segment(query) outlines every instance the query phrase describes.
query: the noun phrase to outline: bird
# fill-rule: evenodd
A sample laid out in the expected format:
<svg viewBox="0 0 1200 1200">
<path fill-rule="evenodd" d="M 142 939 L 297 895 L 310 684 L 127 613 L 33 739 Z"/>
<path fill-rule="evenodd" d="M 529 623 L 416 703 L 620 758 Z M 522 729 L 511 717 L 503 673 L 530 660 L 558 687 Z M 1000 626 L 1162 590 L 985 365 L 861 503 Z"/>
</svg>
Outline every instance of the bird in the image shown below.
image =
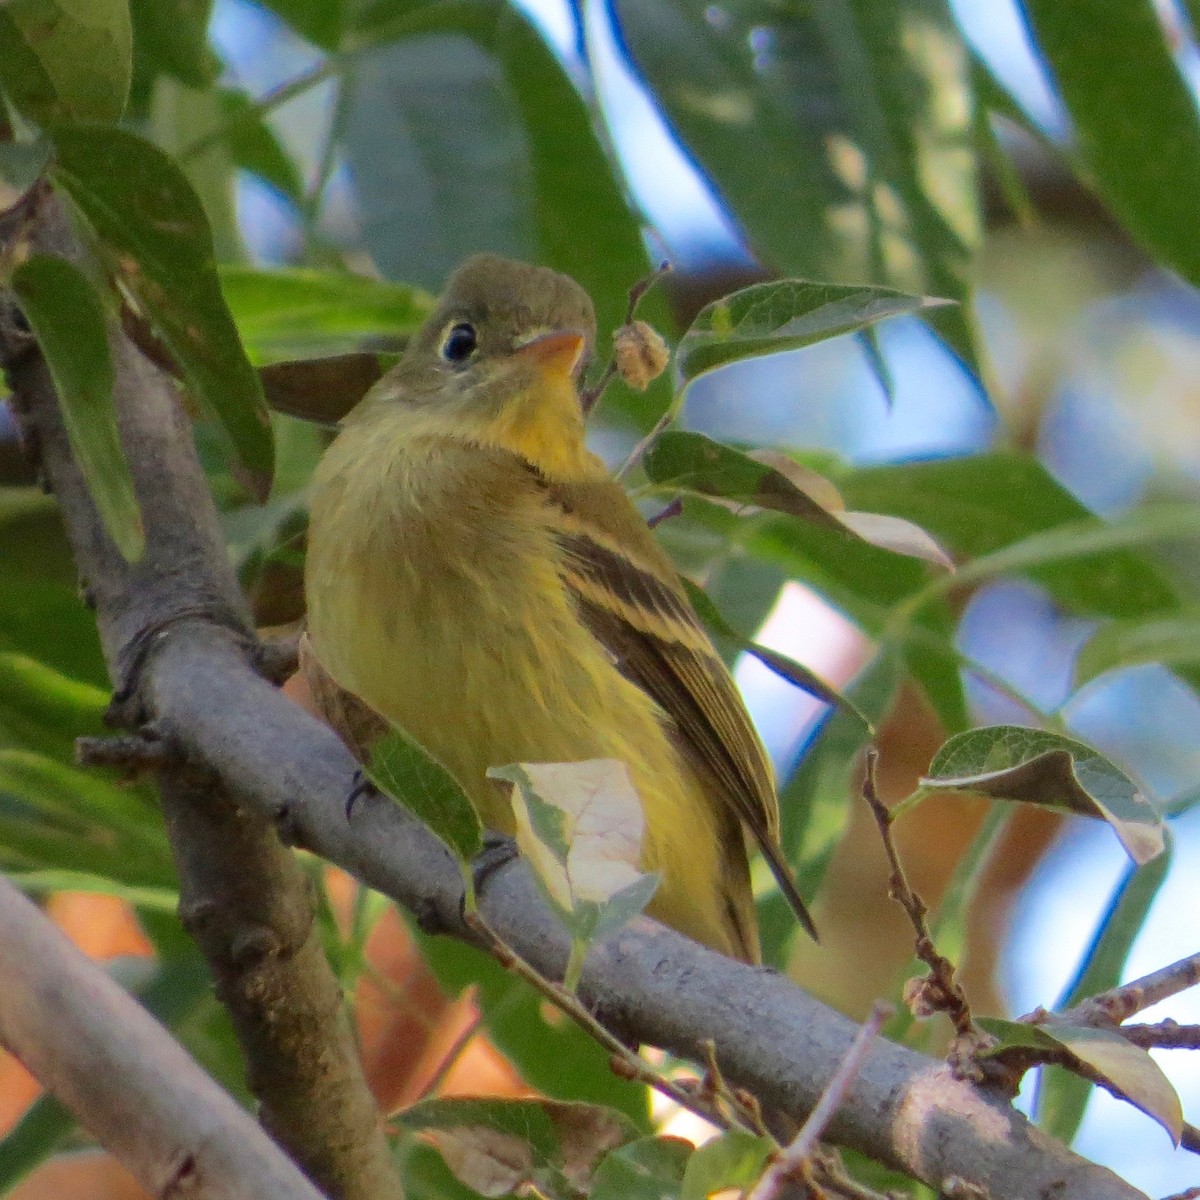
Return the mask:
<svg viewBox="0 0 1200 1200">
<path fill-rule="evenodd" d="M 817 936 L 781 850 L 779 805 L 772 766 L 731 677 L 694 611 L 675 567 L 623 487 L 588 447 L 579 381 L 597 337 L 593 302 L 580 284 L 553 270 L 482 253 L 463 262 L 397 363 L 344 419 L 313 474 L 305 570 L 308 649 L 322 672 L 372 718 L 367 727 L 397 730 L 443 766 L 459 784 L 489 830 L 514 832 L 511 792 L 486 772 L 502 764 L 617 759 L 626 764 L 645 811 L 642 867 L 661 876 L 647 913 L 718 952 L 753 964 L 761 960 L 747 843 L 757 844 L 800 922 Z"/>
</svg>

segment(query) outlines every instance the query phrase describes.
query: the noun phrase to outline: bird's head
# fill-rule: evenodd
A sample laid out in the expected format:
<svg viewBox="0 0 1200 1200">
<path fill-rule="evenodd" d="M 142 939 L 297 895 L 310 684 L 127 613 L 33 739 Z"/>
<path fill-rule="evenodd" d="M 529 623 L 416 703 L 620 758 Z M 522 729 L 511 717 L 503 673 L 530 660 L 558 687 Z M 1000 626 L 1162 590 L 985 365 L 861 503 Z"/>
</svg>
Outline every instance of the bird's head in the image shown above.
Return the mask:
<svg viewBox="0 0 1200 1200">
<path fill-rule="evenodd" d="M 577 390 L 579 377 L 595 343 L 595 316 L 591 299 L 577 283 L 560 273 L 485 253 L 468 258 L 450 277 L 437 306 L 407 348 L 398 365 L 373 389 L 372 402 L 401 405 L 423 429 L 488 440 L 533 423 L 560 423 L 563 417 L 582 426 Z"/>
</svg>

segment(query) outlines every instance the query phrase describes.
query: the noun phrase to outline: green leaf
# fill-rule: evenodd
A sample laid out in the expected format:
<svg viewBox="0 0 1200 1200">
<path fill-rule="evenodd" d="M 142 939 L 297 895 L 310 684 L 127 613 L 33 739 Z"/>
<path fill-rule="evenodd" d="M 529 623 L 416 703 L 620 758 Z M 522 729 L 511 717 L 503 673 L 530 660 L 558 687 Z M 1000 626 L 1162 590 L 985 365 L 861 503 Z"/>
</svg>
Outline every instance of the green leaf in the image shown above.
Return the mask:
<svg viewBox="0 0 1200 1200">
<path fill-rule="evenodd" d="M 473 807 L 453 777 L 438 763 L 402 735 L 394 731 L 386 734 L 373 744 L 368 772 L 372 780 L 379 788 L 412 812 L 448 845 L 461 862 L 467 863 L 479 853 L 482 847 L 482 827 Z"/>
<path fill-rule="evenodd" d="M 38 871 L 15 871 L 8 874 L 9 880 L 17 887 L 34 895 L 65 891 L 79 892 L 116 897 L 139 909 L 148 909 L 170 915 L 177 913 L 180 901 L 178 890 L 173 888 L 128 885 L 116 880 L 84 871 L 64 869 L 46 869 Z"/>
<path fill-rule="evenodd" d="M 794 279 L 753 285 L 710 303 L 702 309 L 680 341 L 677 351 L 677 365 L 686 382 L 718 367 L 747 358 L 802 348 L 849 332 L 863 330 L 888 317 L 914 313 L 946 302 L 935 298 L 910 295 L 883 287 L 841 285 Z"/>
<path fill-rule="evenodd" d="M 657 437 L 643 458 L 643 466 L 651 481 L 663 488 L 676 489 L 785 513 L 890 551 L 949 567 L 951 561 L 929 535 L 908 521 L 885 514 L 846 511 L 840 493 L 827 479 L 783 454 L 766 450 L 746 453 L 694 432 L 669 430 Z"/>
<path fill-rule="evenodd" d="M 860 720 L 869 734 L 874 731 L 868 718 L 862 713 L 840 692 L 806 667 L 787 656 L 750 640 L 732 628 L 703 589 L 684 577 L 683 583 L 693 608 L 714 637 L 731 642 L 741 651 L 749 654 L 786 680 L 814 697 L 843 710 Z"/>
<path fill-rule="evenodd" d="M 44 754 L 66 763 L 74 763 L 74 739 L 82 735 L 98 736 L 106 732 L 103 718 L 110 694 L 91 685 L 65 676 L 47 664 L 23 654 L 0 652 L 0 745 L 6 734 L 14 745 Z M 5 617 L 0 612 L 0 625 Z"/>
<path fill-rule="evenodd" d="M 747 1192 L 761 1175 L 775 1144 L 770 1137 L 752 1135 L 744 1130 L 731 1129 L 698 1147 L 687 1160 L 680 1200 L 705 1200 L 715 1192 L 731 1189 Z"/>
<path fill-rule="evenodd" d="M 128 131 L 98 126 L 61 127 L 54 132 L 56 164 L 52 172 L 98 233 L 104 258 L 156 328 L 193 392 L 222 428 L 261 499 L 269 490 L 273 464 L 271 426 L 258 376 L 247 359 L 222 295 L 216 272 L 210 228 L 201 203 L 179 167 L 164 152 Z"/>
<path fill-rule="evenodd" d="M 145 551 L 145 538 L 139 506 L 121 443 L 113 400 L 113 373 L 108 342 L 106 315 L 99 297 L 84 274 L 64 259 L 35 253 L 13 273 L 12 286 L 41 347 L 55 385 L 71 446 L 105 527 L 126 561 L 137 561 Z"/>
<path fill-rule="evenodd" d="M 833 856 L 847 829 L 857 800 L 855 782 L 861 755 L 871 737 L 862 722 L 842 709 L 832 713 L 780 792 L 781 842 L 786 859 L 792 866 L 802 898 L 811 903 L 816 895 Z M 901 678 L 897 656 L 885 649 L 846 690 L 854 705 L 876 726 L 883 720 L 893 701 Z M 787 949 L 796 933 L 796 922 L 784 897 L 775 890 L 759 904 L 760 938 L 765 962 L 783 968 Z"/>
<path fill-rule="evenodd" d="M 225 139 L 236 166 L 257 176 L 295 204 L 300 205 L 305 199 L 304 183 L 299 170 L 271 128 L 259 114 L 254 102 L 243 92 L 225 87 L 216 91 L 221 121 L 228 131 Z"/>
<path fill-rule="evenodd" d="M 1100 627 L 1081 649 L 1076 660 L 1074 674 L 1075 686 L 1079 687 L 1109 670 L 1148 663 L 1160 663 L 1170 667 L 1200 667 L 1200 612 L 1189 610 L 1156 618 L 1110 622 Z"/>
<path fill-rule="evenodd" d="M 1162 853 L 1165 844 L 1161 817 L 1128 776 L 1093 748 L 1061 735 L 1018 726 L 1002 725 L 969 731 L 950 738 L 937 753 L 920 785 L 923 789 L 969 791 L 994 798 L 1052 807 L 1103 819 L 1109 823 L 1132 859 L 1141 865 Z"/>
<path fill-rule="evenodd" d="M 1162 571 L 1143 555 L 1130 548 L 1136 541 L 1090 546 L 1084 555 L 1071 554 L 1081 531 L 1110 529 L 1061 486 L 1031 454 L 1007 451 L 958 458 L 851 470 L 835 478 L 850 507 L 897 514 L 921 526 L 952 552 L 960 565 L 956 583 L 976 566 L 968 560 L 980 559 L 1041 532 L 1063 531 L 1045 554 L 1015 562 L 1013 567 L 1041 583 L 1064 609 L 1084 615 L 1132 617 L 1178 607 L 1178 596 Z"/>
<path fill-rule="evenodd" d="M 796 472 L 788 475 L 746 453 L 696 432 L 668 429 L 658 437 L 646 452 L 642 464 L 650 481 L 665 489 L 679 489 L 785 513 L 829 528 L 842 529 L 835 514 L 842 501 L 834 485 L 818 474 L 796 464 Z"/>
<path fill-rule="evenodd" d="M 1020 1048 L 1053 1053 L 1066 1052 L 1068 1058 L 1107 1081 L 1127 1100 L 1162 1125 L 1177 1147 L 1182 1133 L 1183 1115 L 1179 1095 L 1148 1051 L 1131 1043 L 1116 1030 L 1072 1024 L 1056 1017 L 1035 1025 L 990 1018 L 979 1019 L 980 1026 L 999 1040 L 999 1044 L 985 1052 L 985 1056 L 1002 1055 L 1005 1050 Z"/>
<path fill-rule="evenodd" d="M 207 35 L 212 5 L 211 0 L 129 0 L 134 34 L 134 107 L 136 113 L 147 107 L 155 84 L 161 75 L 167 75 L 194 89 L 208 88 L 220 73 L 220 61 L 209 45 Z"/>
<path fill-rule="evenodd" d="M 346 17 L 344 0 L 263 0 L 263 6 L 272 11 L 301 36 L 322 49 L 330 51 L 336 50 L 340 42 Z"/>
<path fill-rule="evenodd" d="M 1200 119 L 1194 94 L 1183 76 L 1152 0 L 1097 2 L 1081 7 L 1052 0 L 1023 0 L 1022 6 L 1036 45 L 1044 57 L 1074 126 L 1074 149 L 1080 170 L 1130 233 L 1160 262 L 1178 272 L 1191 284 L 1200 286 L 1200 256 L 1189 199 L 1200 194 Z"/>
<path fill-rule="evenodd" d="M 947 6 L 939 0 L 819 0 L 803 5 L 751 4 L 710 9 L 686 0 L 621 0 L 616 9 L 626 45 L 679 137 L 740 223 L 757 258 L 785 273 L 843 283 L 873 283 L 965 301 L 981 232 L 973 146 L 973 102 L 968 58 Z M 974 333 L 966 310 L 937 310 L 931 323 L 968 364 L 975 363 Z"/>
<path fill-rule="evenodd" d="M 293 357 L 323 355 L 358 349 L 367 338 L 403 339 L 413 334 L 432 310 L 435 300 L 420 289 L 341 272 L 296 268 L 267 269 L 228 265 L 219 272 L 224 295 L 249 353 L 258 361 L 284 356 Z"/>
<path fill-rule="evenodd" d="M 957 620 L 948 603 L 941 601 L 924 605 L 903 639 L 902 648 L 905 663 L 913 679 L 922 690 L 942 724 L 946 735 L 964 731 L 973 725 L 968 709 L 961 667 L 961 655 L 956 645 Z"/>
<path fill-rule="evenodd" d="M 0 1194 L 8 1194 L 18 1181 L 51 1155 L 63 1142 L 75 1128 L 75 1118 L 50 1093 L 42 1093 L 25 1112 L 17 1123 L 0 1141 Z"/>
<path fill-rule="evenodd" d="M 616 1076 L 611 1070 L 610 1055 L 593 1038 L 557 1009 L 546 1004 L 542 995 L 487 954 L 443 937 L 429 936 L 413 930 L 423 957 L 448 995 L 459 996 L 468 988 L 476 998 L 491 1042 L 512 1062 L 528 1085 L 544 1095 L 564 1097 L 619 1109 L 641 1132 L 650 1133 L 646 1086 Z"/>
<path fill-rule="evenodd" d="M 99 847 L 134 856 L 127 870 L 112 876 L 132 884 L 171 887 L 175 886 L 175 872 L 160 818 L 144 793 L 118 787 L 94 775 L 20 749 L 0 749 L 0 789 L 30 807 L 47 826 L 55 826 Z M 83 862 L 65 862 L 46 862 L 49 867 L 74 867 L 103 876 L 111 873 Z M 9 840 L 0 837 L 0 846 Z"/>
<path fill-rule="evenodd" d="M 551 1195 L 584 1193 L 587 1189 L 596 1163 L 603 1154 L 637 1137 L 637 1130 L 620 1112 L 592 1105 L 539 1099 L 487 1098 L 435 1098 L 419 1102 L 397 1114 L 394 1119 L 404 1128 L 429 1134 L 458 1179 L 486 1196 L 523 1193 L 523 1186 L 534 1182 Z"/>
<path fill-rule="evenodd" d="M 132 31 L 127 0 L 9 0 L 0 7 L 0 84 L 19 114 L 44 128 L 66 121 L 116 121 L 121 117 L 129 92 L 132 70 Z"/>
<path fill-rule="evenodd" d="M 623 319 L 628 288 L 649 272 L 640 227 L 597 137 L 590 112 L 554 52 L 519 7 L 498 0 L 450 1 L 416 8 L 358 37 L 390 42 L 359 61 L 357 72 L 347 78 L 342 125 L 347 160 L 356 180 L 366 246 L 386 275 L 435 289 L 466 254 L 486 249 L 551 266 L 576 278 L 595 300 L 600 329 L 614 329 Z"/>
<path fill-rule="evenodd" d="M 1118 985 L 1132 947 L 1166 878 L 1173 855 L 1169 828 L 1166 852 L 1143 866 L 1131 866 L 1122 880 L 1072 983 L 1056 1005 L 1060 1009 L 1070 1009 L 1087 997 Z M 1069 1146 L 1081 1124 L 1091 1088 L 1090 1082 L 1072 1073 L 1050 1068 L 1039 1072 L 1034 1104 L 1039 1126 Z"/>
<path fill-rule="evenodd" d="M 967 564 L 955 579 L 958 584 L 973 583 L 1011 573 L 1032 573 L 1046 567 L 1059 568 L 1064 564 L 1117 550 L 1200 537 L 1200 506 L 1188 504 L 1163 504 L 1142 509 L 1111 523 L 1085 520 L 1033 535 Z"/>
<path fill-rule="evenodd" d="M 693 1150 L 692 1145 L 682 1139 L 670 1137 L 643 1138 L 608 1154 L 597 1167 L 589 1200 L 676 1200 L 680 1197 L 687 1162 Z"/>
</svg>

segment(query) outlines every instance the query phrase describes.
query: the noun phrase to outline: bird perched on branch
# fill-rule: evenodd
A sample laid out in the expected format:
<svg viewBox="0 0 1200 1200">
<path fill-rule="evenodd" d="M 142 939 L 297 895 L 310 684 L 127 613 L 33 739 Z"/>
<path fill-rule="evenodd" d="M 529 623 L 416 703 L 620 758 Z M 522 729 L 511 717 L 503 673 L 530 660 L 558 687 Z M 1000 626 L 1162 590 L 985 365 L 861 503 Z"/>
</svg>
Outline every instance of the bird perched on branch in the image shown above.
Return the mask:
<svg viewBox="0 0 1200 1200">
<path fill-rule="evenodd" d="M 462 787 L 488 828 L 513 832 L 510 799 L 486 769 L 500 764 L 616 758 L 627 764 L 645 811 L 644 868 L 662 874 L 649 914 L 718 951 L 753 963 L 759 960 L 758 932 L 749 875 L 746 834 L 760 847 L 799 918 L 813 930 L 779 847 L 779 814 L 772 770 L 735 687 L 689 604 L 673 565 L 621 487 L 587 446 L 577 380 L 596 336 L 592 302 L 575 281 L 553 271 L 482 254 L 467 261 L 451 276 L 442 299 L 398 363 L 350 414 L 318 467 L 313 488 L 306 572 L 309 640 L 316 659 L 332 680 L 442 763 Z"/>
</svg>

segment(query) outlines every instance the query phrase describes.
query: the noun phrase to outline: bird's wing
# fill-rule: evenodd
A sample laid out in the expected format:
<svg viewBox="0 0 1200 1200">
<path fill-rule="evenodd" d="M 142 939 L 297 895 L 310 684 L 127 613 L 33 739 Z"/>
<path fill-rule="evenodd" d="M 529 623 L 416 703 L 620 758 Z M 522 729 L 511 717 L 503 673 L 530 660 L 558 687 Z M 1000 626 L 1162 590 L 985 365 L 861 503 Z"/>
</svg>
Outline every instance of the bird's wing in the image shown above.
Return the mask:
<svg viewBox="0 0 1200 1200">
<path fill-rule="evenodd" d="M 671 721 L 690 763 L 730 806 L 755 839 L 796 915 L 815 938 L 812 923 L 779 847 L 779 810 L 772 768 L 729 673 L 715 651 L 679 583 L 674 567 L 618 484 L 606 480 L 575 484 L 547 483 L 548 500 L 558 508 L 555 522 L 562 551 L 562 577 L 589 629 L 613 656 L 619 670 L 652 697 Z"/>
</svg>

